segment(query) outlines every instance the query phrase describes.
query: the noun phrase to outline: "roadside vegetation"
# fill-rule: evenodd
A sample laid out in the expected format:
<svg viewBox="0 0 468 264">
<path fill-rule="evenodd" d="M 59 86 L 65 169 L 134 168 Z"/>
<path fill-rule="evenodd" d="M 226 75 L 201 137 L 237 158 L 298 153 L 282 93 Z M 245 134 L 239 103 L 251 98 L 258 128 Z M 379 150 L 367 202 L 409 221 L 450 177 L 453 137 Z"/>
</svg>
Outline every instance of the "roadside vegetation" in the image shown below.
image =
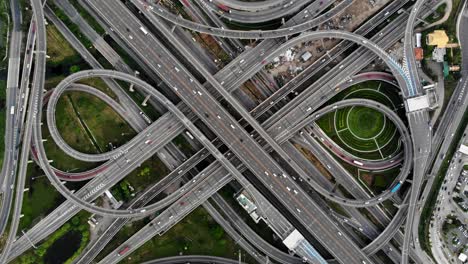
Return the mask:
<svg viewBox="0 0 468 264">
<path fill-rule="evenodd" d="M 5 135 L 6 117 L 7 112 L 6 109 L 6 80 L 0 80 L 0 135 Z M 4 136 L 2 136 L 0 142 L 0 167 L 3 163 L 4 153 L 5 148 L 4 141 Z"/>
<path fill-rule="evenodd" d="M 9 14 L 10 13 L 8 1 L 4 0 L 0 2 L 0 64 L 2 67 L 7 65 L 6 64 L 8 51 L 8 33 L 10 26 L 11 28 Z"/>
<path fill-rule="evenodd" d="M 30 250 L 13 261 L 14 264 L 25 264 L 42 263 L 47 264 L 58 263 L 71 264 L 75 258 L 79 256 L 88 243 L 90 234 L 89 227 L 87 220 L 90 214 L 86 212 L 80 212 L 56 231 L 40 244 L 35 246 L 38 248 Z"/>
<path fill-rule="evenodd" d="M 26 186 L 29 190 L 24 193 L 22 211 L 23 216 L 20 221 L 19 230 L 27 230 L 36 222 L 41 218 L 45 216 L 61 203 L 65 200 L 58 191 L 56 191 L 42 171 L 36 164 L 33 163 L 28 165 Z"/>
</svg>

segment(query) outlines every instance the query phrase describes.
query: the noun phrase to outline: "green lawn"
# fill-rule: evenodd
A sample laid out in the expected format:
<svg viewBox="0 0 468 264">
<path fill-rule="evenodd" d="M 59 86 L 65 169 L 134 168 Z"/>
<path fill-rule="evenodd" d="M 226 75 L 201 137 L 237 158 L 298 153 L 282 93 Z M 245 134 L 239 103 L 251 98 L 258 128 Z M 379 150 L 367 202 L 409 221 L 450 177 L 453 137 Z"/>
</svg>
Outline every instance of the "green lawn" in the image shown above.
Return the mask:
<svg viewBox="0 0 468 264">
<path fill-rule="evenodd" d="M 7 35 L 9 27 L 11 27 L 11 22 L 8 18 L 9 9 L 9 5 L 6 0 L 0 2 L 0 60 L 2 60 L 8 52 L 7 40 L 8 36 Z M 9 60 L 5 59 L 6 60 L 2 62 L 6 62 Z"/>
<path fill-rule="evenodd" d="M 355 156 L 368 159 L 379 159 L 383 156 L 387 156 L 397 150 L 398 144 L 389 145 L 398 142 L 399 135 L 396 131 L 395 125 L 383 114 L 371 108 L 358 106 L 340 109 L 335 112 L 324 115 L 316 122 L 330 138 L 343 148 Z M 358 98 L 372 100 L 379 102 L 392 109 L 397 109 L 397 114 L 401 114 L 400 107 L 401 99 L 396 88 L 392 85 L 384 82 L 372 81 L 357 84 L 341 92 L 330 100 L 329 104 L 345 99 Z M 381 155 L 377 148 L 385 146 Z"/>
<path fill-rule="evenodd" d="M 20 221 L 19 230 L 27 230 L 35 220 L 51 211 L 64 200 L 60 193 L 53 187 L 38 166 L 34 164 L 29 164 L 27 173 L 28 175 L 26 184 L 26 188 L 30 190 L 24 193 L 22 212 L 23 216 Z"/>
<path fill-rule="evenodd" d="M 70 92 L 70 98 L 74 103 L 76 108 L 79 112 L 82 119 L 89 129 L 89 130 L 94 137 L 100 149 L 104 151 L 111 149 L 109 142 L 115 147 L 117 147 L 128 141 L 136 135 L 135 131 L 110 107 L 98 98 L 88 94 L 80 92 Z"/>
<path fill-rule="evenodd" d="M 390 143 L 388 142 L 394 139 L 399 137 L 399 133 L 400 132 L 396 131 L 396 127 L 395 124 L 388 119 L 386 121 L 385 127 L 377 137 L 376 136 L 377 143 L 380 147 L 385 146 L 383 145 Z"/>
<path fill-rule="evenodd" d="M 381 131 L 384 127 L 385 120 L 385 116 L 381 113 L 375 110 L 370 108 L 356 106 L 358 107 L 353 107 L 349 112 L 347 119 L 348 128 L 354 135 L 360 138 L 367 139 L 373 138 L 377 136 Z"/>
<path fill-rule="evenodd" d="M 62 96 L 57 103 L 56 114 L 57 127 L 65 141 L 73 148 L 82 152 L 89 153 L 97 153 L 97 150 L 94 148 L 86 134 L 79 124 L 76 116 L 74 113 L 69 100 L 66 96 Z M 63 170 L 69 170 L 84 171 L 99 165 L 94 163 L 89 163 L 74 159 L 61 150 L 55 143 L 51 137 L 47 128 L 45 120 L 43 120 L 44 124 L 42 127 L 43 138 L 47 140 L 44 144 L 48 159 L 53 160 L 54 161 L 52 165 L 57 168 Z"/>
<path fill-rule="evenodd" d="M 364 151 L 368 153 L 377 150 L 377 146 L 374 141 L 375 140 L 362 140 L 358 138 L 355 137 L 350 131 L 351 130 L 345 130 L 341 132 L 339 132 L 339 135 L 343 142 L 352 147 L 353 148 L 345 147 L 345 148 L 351 150 L 349 151 L 354 150 L 353 152 L 364 152 Z"/>
<path fill-rule="evenodd" d="M 58 30 L 54 25 L 47 25 L 47 55 L 51 57 L 48 59 L 47 63 L 56 65 L 61 64 L 65 61 L 69 59 L 77 56 L 77 52 L 73 48 L 64 38 Z"/>
<path fill-rule="evenodd" d="M 125 179 L 128 182 L 138 191 L 142 190 L 152 183 L 156 183 L 170 172 L 168 168 L 164 164 L 156 155 L 154 155 L 144 162 L 143 162 L 141 166 L 136 169 L 126 176 Z"/>
</svg>

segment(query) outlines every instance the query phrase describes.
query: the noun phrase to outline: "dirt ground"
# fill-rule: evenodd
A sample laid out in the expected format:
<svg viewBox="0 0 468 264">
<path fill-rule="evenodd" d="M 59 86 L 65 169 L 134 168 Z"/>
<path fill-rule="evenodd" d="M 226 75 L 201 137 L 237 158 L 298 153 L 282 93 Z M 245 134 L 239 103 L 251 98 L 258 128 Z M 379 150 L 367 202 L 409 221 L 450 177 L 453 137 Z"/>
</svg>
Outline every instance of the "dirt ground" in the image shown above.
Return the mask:
<svg viewBox="0 0 468 264">
<path fill-rule="evenodd" d="M 320 26 L 319 29 L 323 30 L 332 29 L 337 29 L 349 31 L 353 31 L 366 21 L 366 20 L 377 12 L 391 0 L 377 0 L 374 5 L 371 5 L 370 0 L 356 0 L 340 14 Z M 310 41 L 295 47 L 297 53 L 294 60 L 290 62 L 286 62 L 268 71 L 274 76 L 282 75 L 288 78 L 292 78 L 296 74 L 291 74 L 288 69 L 298 67 L 304 69 L 317 60 L 326 53 L 326 51 L 334 47 L 340 40 L 321 39 L 323 40 Z M 313 55 L 308 61 L 304 62 L 299 58 L 307 51 Z"/>
</svg>

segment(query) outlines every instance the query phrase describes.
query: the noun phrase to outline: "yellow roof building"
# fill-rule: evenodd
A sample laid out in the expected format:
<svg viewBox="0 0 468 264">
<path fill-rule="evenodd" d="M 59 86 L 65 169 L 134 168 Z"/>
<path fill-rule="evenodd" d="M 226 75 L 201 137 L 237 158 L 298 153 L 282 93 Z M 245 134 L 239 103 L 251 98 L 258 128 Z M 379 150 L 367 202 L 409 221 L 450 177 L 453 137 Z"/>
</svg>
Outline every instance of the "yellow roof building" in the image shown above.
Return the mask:
<svg viewBox="0 0 468 264">
<path fill-rule="evenodd" d="M 443 30 L 436 30 L 433 32 L 428 34 L 427 37 L 427 45 L 436 46 L 439 48 L 445 48 L 447 44 L 449 41 L 449 39 L 445 31 Z"/>
</svg>

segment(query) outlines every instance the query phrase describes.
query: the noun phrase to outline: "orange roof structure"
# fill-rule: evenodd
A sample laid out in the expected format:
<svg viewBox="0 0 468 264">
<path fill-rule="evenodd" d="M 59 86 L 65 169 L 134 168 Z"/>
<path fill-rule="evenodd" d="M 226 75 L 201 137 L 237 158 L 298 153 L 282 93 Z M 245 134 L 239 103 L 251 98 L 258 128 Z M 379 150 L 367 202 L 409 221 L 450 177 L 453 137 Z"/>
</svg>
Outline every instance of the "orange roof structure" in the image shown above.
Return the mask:
<svg viewBox="0 0 468 264">
<path fill-rule="evenodd" d="M 423 56 L 423 49 L 421 48 L 415 48 L 414 50 L 415 58 L 417 61 L 421 61 L 424 57 Z"/>
</svg>

